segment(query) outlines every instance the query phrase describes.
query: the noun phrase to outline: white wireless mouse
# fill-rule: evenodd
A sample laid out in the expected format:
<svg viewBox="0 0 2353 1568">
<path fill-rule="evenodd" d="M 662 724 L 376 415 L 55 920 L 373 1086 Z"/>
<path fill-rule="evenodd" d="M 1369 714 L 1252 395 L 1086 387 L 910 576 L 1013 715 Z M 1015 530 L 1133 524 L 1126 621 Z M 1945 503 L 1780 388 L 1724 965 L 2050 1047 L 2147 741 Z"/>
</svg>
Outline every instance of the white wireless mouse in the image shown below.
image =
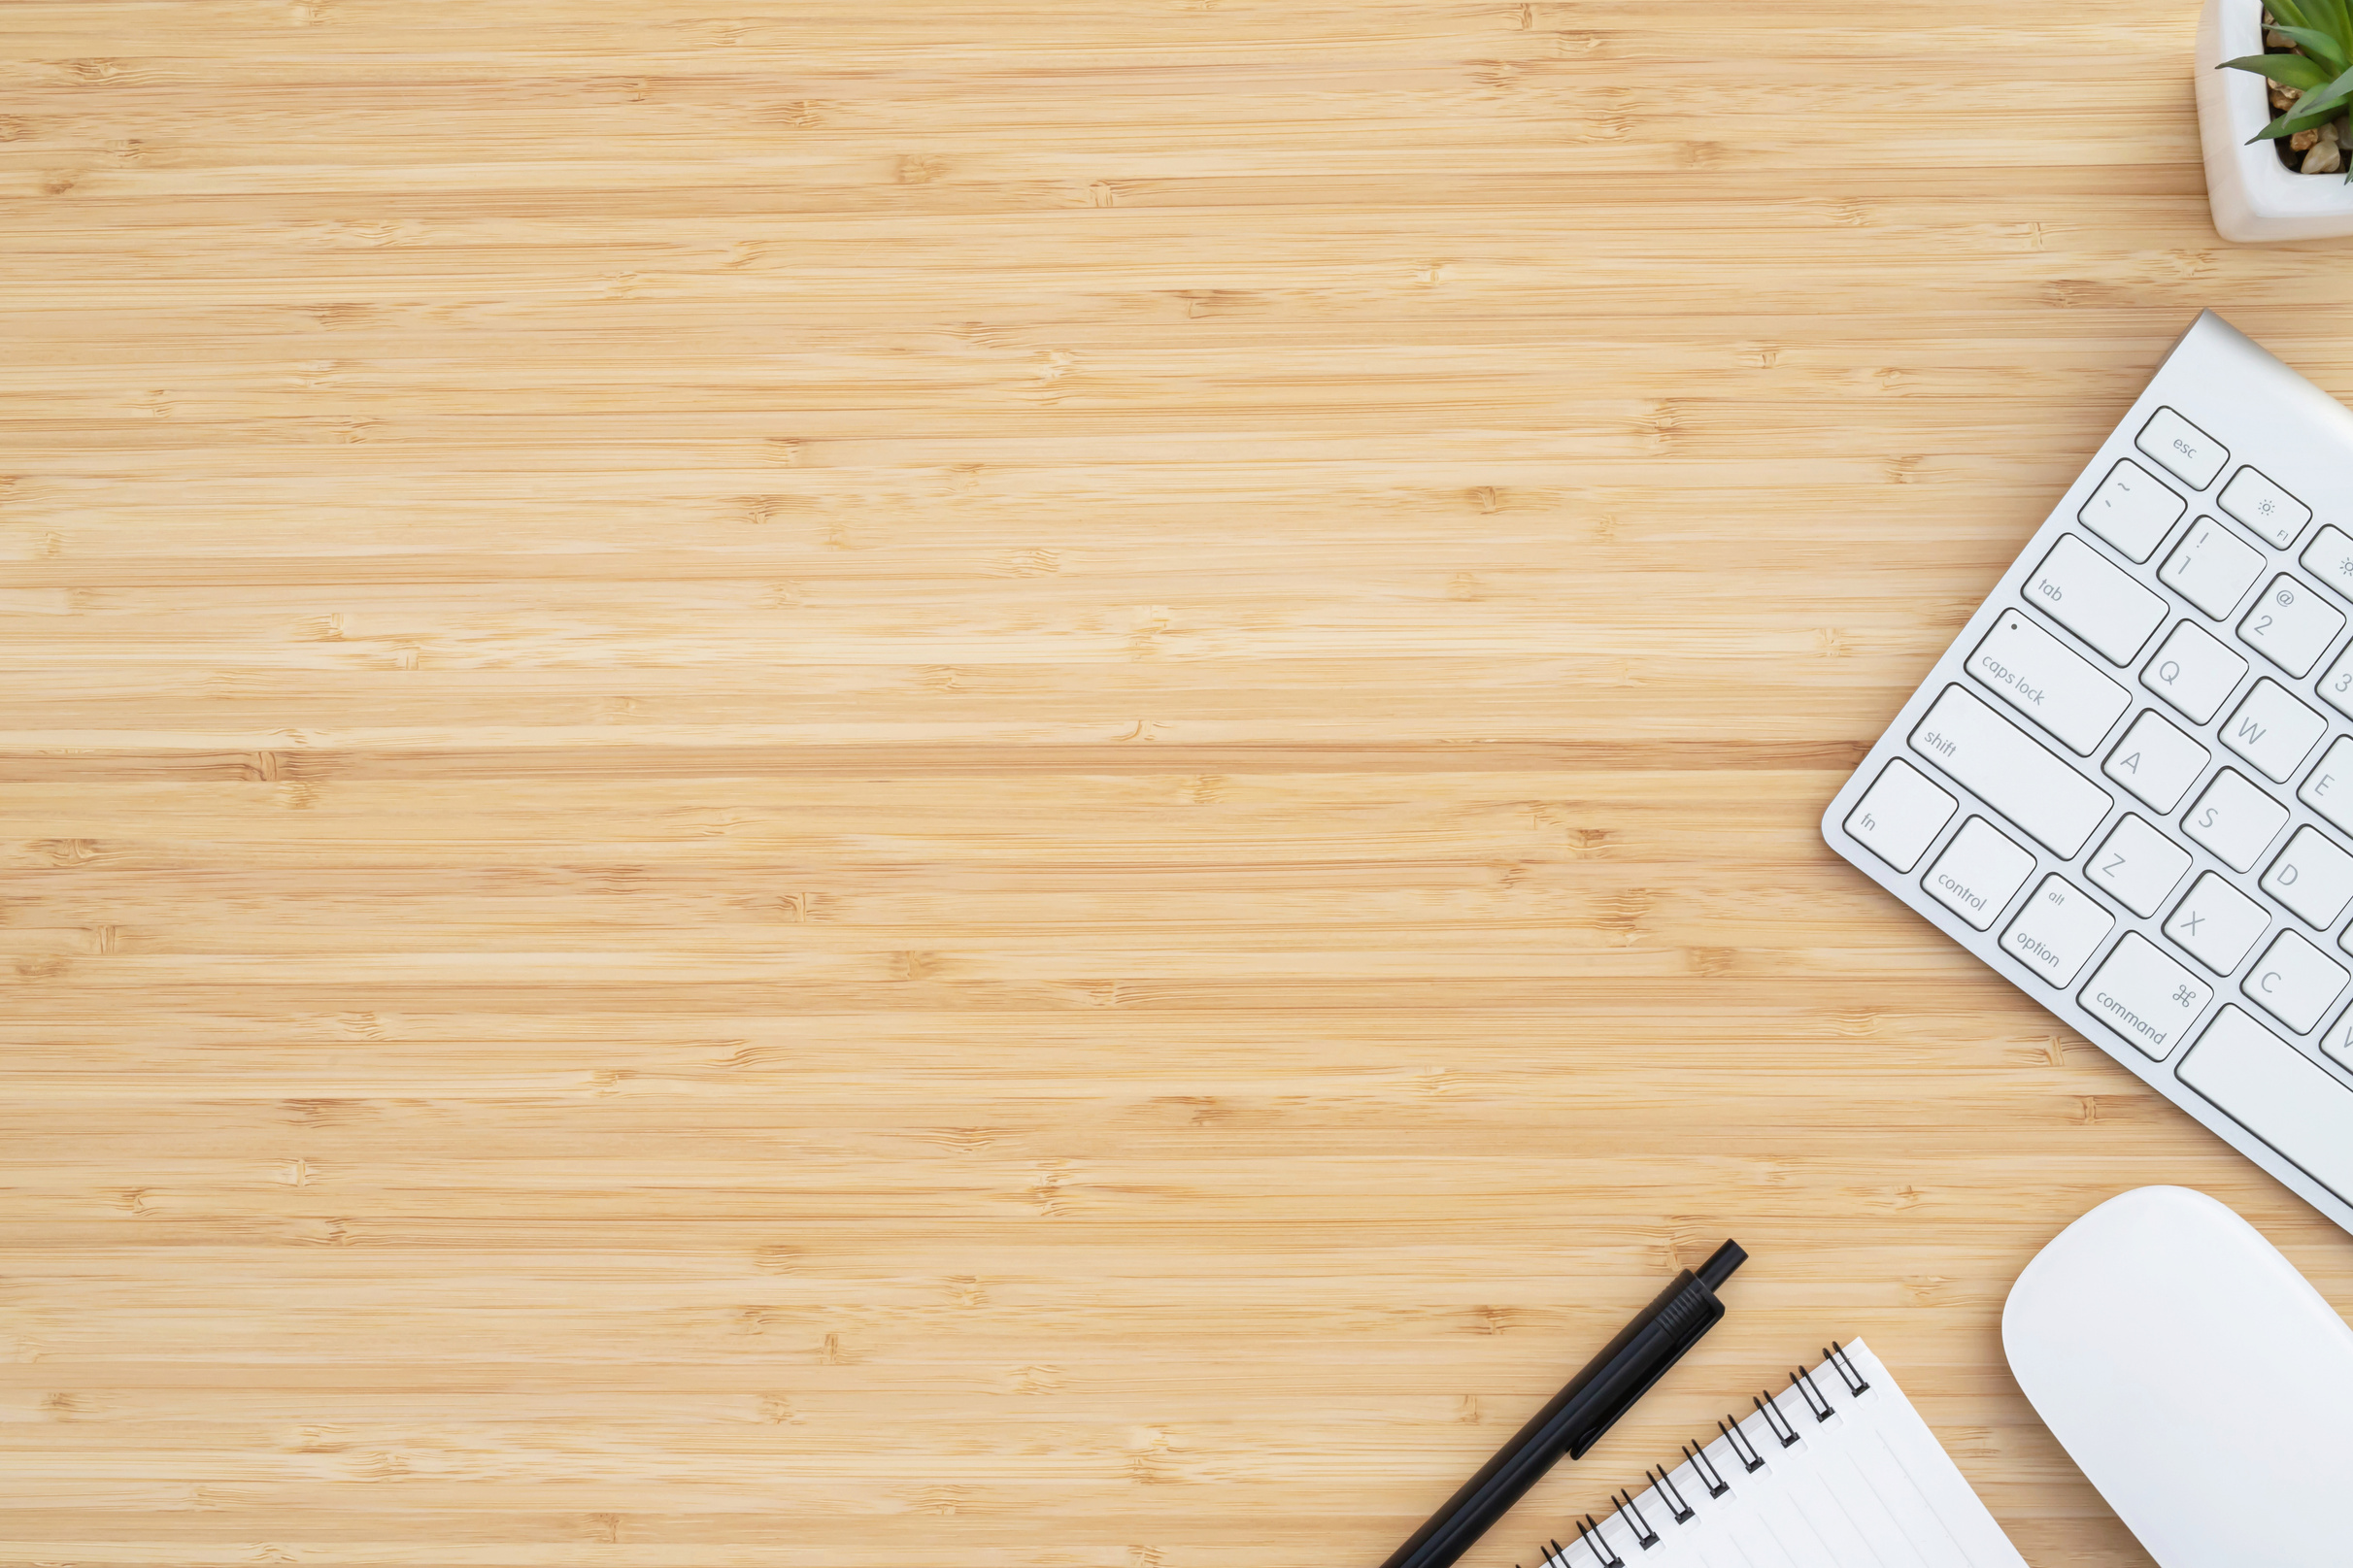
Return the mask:
<svg viewBox="0 0 2353 1568">
<path fill-rule="evenodd" d="M 2124 1193 L 2093 1209 L 2049 1243 L 2023 1272 L 2006 1300 L 2001 1330 L 2009 1366 L 2043 1420 L 2161 1568 L 2346 1568 L 2353 1551 L 2353 1329 L 2264 1236 L 2224 1205 L 2187 1187 L 2150 1186 Z"/>
</svg>

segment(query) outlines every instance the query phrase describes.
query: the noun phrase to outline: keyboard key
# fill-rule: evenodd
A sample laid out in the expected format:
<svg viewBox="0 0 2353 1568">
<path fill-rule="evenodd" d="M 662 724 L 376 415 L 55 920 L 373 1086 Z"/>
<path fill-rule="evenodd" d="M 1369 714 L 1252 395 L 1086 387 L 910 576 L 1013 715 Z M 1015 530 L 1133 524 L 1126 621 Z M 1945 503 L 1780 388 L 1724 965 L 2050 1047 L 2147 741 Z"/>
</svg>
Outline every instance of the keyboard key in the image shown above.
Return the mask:
<svg viewBox="0 0 2353 1568">
<path fill-rule="evenodd" d="M 2353 857 L 2308 825 L 2298 830 L 2260 884 L 2265 890 L 2312 926 L 2324 929 L 2334 924 L 2349 901 L 2353 901 Z"/>
<path fill-rule="evenodd" d="M 2193 855 L 2137 816 L 2127 814 L 2084 867 L 2089 880 L 2103 887 L 2140 917 L 2153 916 L 2192 863 Z"/>
<path fill-rule="evenodd" d="M 2302 935 L 2290 930 L 2281 932 L 2242 983 L 2240 991 L 2298 1034 L 2307 1033 L 2315 1026 L 2331 1002 L 2343 990 L 2348 973 Z"/>
<path fill-rule="evenodd" d="M 2227 884 L 2219 875 L 2208 871 L 2200 878 L 2164 926 L 2165 934 L 2218 974 L 2226 975 L 2234 970 L 2269 923 L 2263 907 Z"/>
<path fill-rule="evenodd" d="M 2326 585 L 2337 591 L 2340 596 L 2353 600 L 2353 537 L 2332 525 L 2323 527 L 2300 557 L 2300 562 Z"/>
<path fill-rule="evenodd" d="M 1956 810 L 1957 800 L 1900 758 L 1892 760 L 1845 819 L 1845 831 L 1901 872 L 1910 872 Z"/>
<path fill-rule="evenodd" d="M 2034 856 L 1990 825 L 1983 817 L 1971 817 L 1923 880 L 1924 887 L 1977 930 L 1987 930 L 2034 868 Z"/>
<path fill-rule="evenodd" d="M 2353 1090 L 2235 1006 L 2226 1006 L 2175 1071 L 2181 1081 L 2338 1198 L 2353 1203 Z"/>
<path fill-rule="evenodd" d="M 2221 730 L 2222 741 L 2276 783 L 2287 782 L 2327 730 L 2327 720 L 2267 677 L 2260 680 Z"/>
<path fill-rule="evenodd" d="M 2290 813 L 2283 804 L 2229 767 L 2219 770 L 2200 799 L 2184 816 L 2183 830 L 2235 871 L 2248 872 L 2287 820 Z"/>
<path fill-rule="evenodd" d="M 2334 742 L 2298 793 L 2298 798 L 2343 831 L 2353 834 L 2353 737 L 2340 737 Z"/>
<path fill-rule="evenodd" d="M 2250 608 L 2237 628 L 2240 640 L 2258 649 L 2293 677 L 2303 677 L 2313 667 L 2343 626 L 2345 617 L 2307 585 L 2284 575 L 2277 577 Z"/>
<path fill-rule="evenodd" d="M 2140 681 L 2198 724 L 2207 723 L 2248 669 L 2247 661 L 2193 623 L 2181 621 L 2141 672 Z"/>
<path fill-rule="evenodd" d="M 2349 717 L 2353 717 L 2353 644 L 2349 647 L 2319 684 L 2319 695 L 2331 706 Z"/>
<path fill-rule="evenodd" d="M 2065 535 L 2048 553 L 2027 586 L 2025 597 L 2117 665 L 2128 663 L 2165 617 L 2165 602 L 2074 535 Z"/>
<path fill-rule="evenodd" d="M 2323 1051 L 2348 1070 L 2353 1072 L 2353 1009 L 2348 1009 L 2320 1038 L 2319 1043 Z"/>
<path fill-rule="evenodd" d="M 2174 726 L 2154 710 L 2144 710 L 2103 764 L 2103 772 L 2162 814 L 2169 814 L 2204 767 L 2210 754 L 2206 748 Z"/>
<path fill-rule="evenodd" d="M 2203 489 L 2211 483 L 2228 459 L 2227 450 L 2170 408 L 2160 408 L 2136 436 L 2135 446 L 2142 452 L 2154 459 L 2194 489 Z"/>
<path fill-rule="evenodd" d="M 1949 685 L 1908 738 L 1911 750 L 1938 765 L 2026 833 L 2063 857 L 2071 859 L 2109 809 L 2113 798 L 2042 747 L 1970 692 Z"/>
<path fill-rule="evenodd" d="M 2218 498 L 2218 505 L 2231 516 L 2281 550 L 2287 548 L 2311 518 L 2311 510 L 2252 467 L 2241 466 Z"/>
<path fill-rule="evenodd" d="M 2078 1002 L 2151 1059 L 2163 1060 L 2196 1020 L 2213 995 L 2213 989 L 2138 934 L 2128 932 L 2079 995 Z"/>
<path fill-rule="evenodd" d="M 2078 520 L 2136 563 L 2145 562 L 2168 532 L 2187 509 L 2187 502 L 2131 459 L 2120 460 L 2078 514 Z"/>
<path fill-rule="evenodd" d="M 2214 519 L 2202 517 L 2190 529 L 2160 571 L 2159 578 L 2213 618 L 2220 619 L 2235 608 L 2261 575 L 2266 557 Z"/>
<path fill-rule="evenodd" d="M 2089 755 L 2130 704 L 2130 692 L 2016 610 L 2005 611 L 1969 658 L 1969 674 L 2018 711 L 2027 715 L 2080 755 Z"/>
<path fill-rule="evenodd" d="M 2114 924 L 2114 917 L 2092 898 L 2056 874 L 2045 878 L 2002 936 L 2002 947 L 2055 987 L 2068 984 Z"/>
</svg>

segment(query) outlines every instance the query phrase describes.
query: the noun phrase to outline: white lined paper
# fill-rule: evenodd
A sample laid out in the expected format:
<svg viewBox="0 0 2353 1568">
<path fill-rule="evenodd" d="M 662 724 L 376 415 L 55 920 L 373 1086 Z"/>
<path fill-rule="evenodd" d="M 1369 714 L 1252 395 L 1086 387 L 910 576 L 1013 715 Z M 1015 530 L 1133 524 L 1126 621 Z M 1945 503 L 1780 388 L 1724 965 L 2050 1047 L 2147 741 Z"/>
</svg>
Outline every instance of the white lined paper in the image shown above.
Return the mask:
<svg viewBox="0 0 2353 1568">
<path fill-rule="evenodd" d="M 1659 1540 L 1645 1549 L 1628 1518 L 1613 1510 L 1596 1537 L 1566 1540 L 1540 1559 L 1550 1568 L 2027 1568 L 2022 1558 L 1878 1358 L 1859 1340 L 1839 1353 L 1868 1387 L 1862 1394 L 1828 1361 L 1807 1374 L 1813 1389 L 1832 1413 L 1827 1420 L 1797 1385 L 1767 1401 L 1798 1441 L 1785 1447 L 1763 1411 L 1735 1424 L 1765 1465 L 1751 1474 L 1724 1435 L 1701 1447 L 1701 1456 L 1731 1488 L 1724 1497 L 1710 1498 L 1705 1481 L 1688 1460 L 1666 1474 L 1694 1516 L 1682 1524 L 1655 1485 L 1634 1495 L 1634 1505 Z"/>
</svg>

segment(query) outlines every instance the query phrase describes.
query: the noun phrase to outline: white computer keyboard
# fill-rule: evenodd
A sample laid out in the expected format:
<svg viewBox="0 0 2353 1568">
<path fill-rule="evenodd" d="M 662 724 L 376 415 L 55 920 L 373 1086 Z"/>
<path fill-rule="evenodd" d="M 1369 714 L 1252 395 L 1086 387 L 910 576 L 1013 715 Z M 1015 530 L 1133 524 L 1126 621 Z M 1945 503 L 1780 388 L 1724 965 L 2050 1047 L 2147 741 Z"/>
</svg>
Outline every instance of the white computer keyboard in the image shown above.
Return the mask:
<svg viewBox="0 0 2353 1568">
<path fill-rule="evenodd" d="M 2351 1231 L 2353 1224 L 2353 415 L 2210 313 L 2202 316 L 1824 814 L 1830 845 L 2059 1017 Z"/>
</svg>

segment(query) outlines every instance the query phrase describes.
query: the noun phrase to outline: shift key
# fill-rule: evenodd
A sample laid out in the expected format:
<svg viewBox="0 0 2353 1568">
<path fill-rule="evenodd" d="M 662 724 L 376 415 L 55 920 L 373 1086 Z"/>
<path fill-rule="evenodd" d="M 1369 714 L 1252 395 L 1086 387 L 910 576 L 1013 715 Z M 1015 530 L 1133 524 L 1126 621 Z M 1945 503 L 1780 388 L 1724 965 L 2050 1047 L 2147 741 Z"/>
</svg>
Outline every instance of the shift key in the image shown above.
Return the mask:
<svg viewBox="0 0 2353 1568">
<path fill-rule="evenodd" d="M 1949 685 L 1909 736 L 1909 747 L 2065 860 L 2073 857 L 2112 805 L 2112 797 L 1965 688 Z"/>
<path fill-rule="evenodd" d="M 2081 755 L 2090 755 L 2131 702 L 2129 691 L 2015 610 L 2005 611 L 1969 658 L 1968 670 L 1972 677 Z"/>
</svg>

